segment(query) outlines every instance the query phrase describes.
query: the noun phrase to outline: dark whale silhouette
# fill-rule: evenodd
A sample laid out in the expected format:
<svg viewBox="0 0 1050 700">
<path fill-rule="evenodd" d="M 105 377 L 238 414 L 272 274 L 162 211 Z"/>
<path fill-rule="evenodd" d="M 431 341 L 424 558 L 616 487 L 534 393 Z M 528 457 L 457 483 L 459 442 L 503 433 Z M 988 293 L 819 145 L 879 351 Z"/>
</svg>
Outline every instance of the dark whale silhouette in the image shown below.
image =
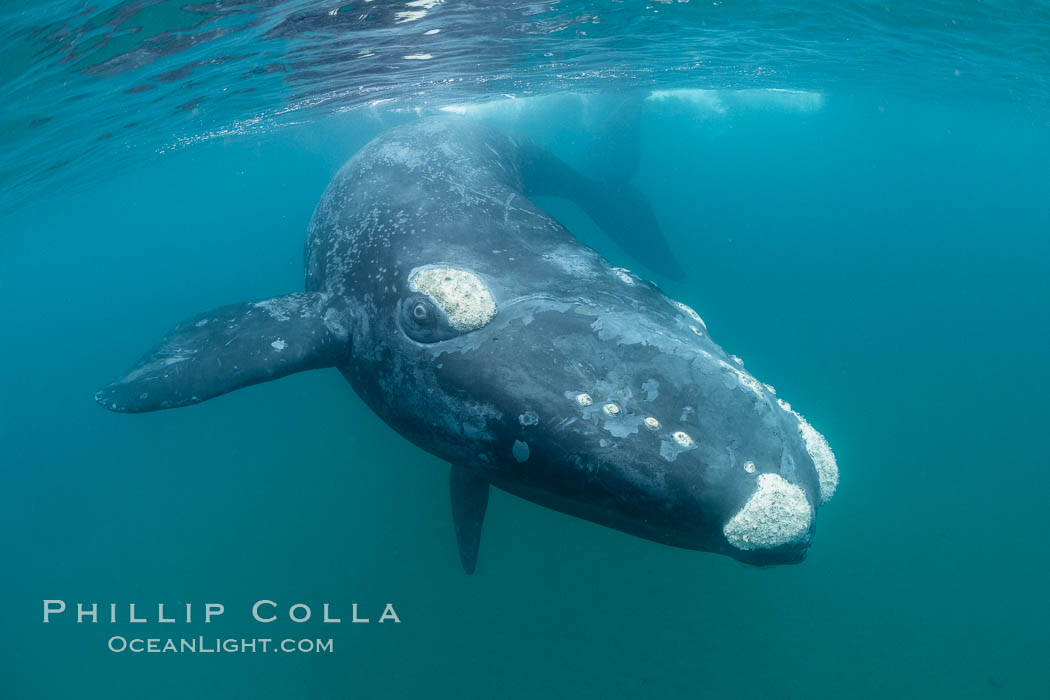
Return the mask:
<svg viewBox="0 0 1050 700">
<path fill-rule="evenodd" d="M 528 199 L 535 193 L 553 193 L 576 200 L 607 232 L 630 230 L 652 255 L 672 257 L 645 203 L 635 192 L 613 191 L 574 172 L 543 149 L 459 117 L 440 117 L 395 128 L 366 145 L 336 175 L 317 206 L 307 237 L 306 292 L 224 307 L 182 322 L 123 378 L 98 392 L 96 401 L 111 411 L 136 412 L 190 405 L 251 384 L 314 368 L 337 367 L 367 404 L 402 436 L 451 463 L 452 508 L 463 567 L 474 571 L 490 485 L 554 509 L 668 545 L 726 554 L 744 562 L 762 565 L 800 562 L 810 545 L 818 506 L 832 497 L 838 478 L 834 456 L 823 437 L 713 341 L 698 314 L 625 269 L 614 268 Z"/>
</svg>

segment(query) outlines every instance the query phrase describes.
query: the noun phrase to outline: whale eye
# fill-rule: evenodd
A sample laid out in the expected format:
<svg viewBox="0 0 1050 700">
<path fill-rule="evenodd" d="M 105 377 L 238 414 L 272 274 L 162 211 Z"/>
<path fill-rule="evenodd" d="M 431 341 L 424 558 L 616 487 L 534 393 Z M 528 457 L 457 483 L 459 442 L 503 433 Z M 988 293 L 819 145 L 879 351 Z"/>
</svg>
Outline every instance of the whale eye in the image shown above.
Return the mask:
<svg viewBox="0 0 1050 700">
<path fill-rule="evenodd" d="M 400 327 L 408 337 L 417 342 L 424 343 L 433 343 L 453 337 L 459 334 L 449 323 L 445 316 L 428 296 L 420 294 L 412 294 L 401 302 L 398 315 Z"/>
<path fill-rule="evenodd" d="M 488 324 L 496 315 L 496 305 L 486 284 L 475 274 L 467 270 L 442 266 L 426 266 L 412 271 L 408 280 L 411 290 L 425 295 L 439 307 L 453 329 L 462 333 L 476 330 Z"/>
<path fill-rule="evenodd" d="M 412 271 L 408 280 L 411 294 L 400 302 L 400 324 L 406 335 L 417 342 L 430 343 L 449 339 L 478 329 L 488 324 L 496 316 L 496 305 L 485 283 L 474 274 L 466 270 L 440 266 L 425 266 Z"/>
</svg>

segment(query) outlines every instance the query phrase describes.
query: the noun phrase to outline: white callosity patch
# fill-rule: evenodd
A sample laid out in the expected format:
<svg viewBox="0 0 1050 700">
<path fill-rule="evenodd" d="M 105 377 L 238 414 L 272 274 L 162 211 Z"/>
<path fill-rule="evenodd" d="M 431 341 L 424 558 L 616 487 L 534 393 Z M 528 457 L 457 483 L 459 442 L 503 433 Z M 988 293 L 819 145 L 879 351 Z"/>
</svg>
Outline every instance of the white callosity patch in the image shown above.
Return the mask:
<svg viewBox="0 0 1050 700">
<path fill-rule="evenodd" d="M 283 351 L 287 347 L 287 343 L 283 339 L 279 338 L 271 343 L 271 347 L 278 351 Z"/>
<path fill-rule="evenodd" d="M 758 476 L 758 488 L 741 509 L 724 525 L 723 532 L 730 545 L 742 550 L 767 549 L 797 541 L 808 531 L 812 517 L 812 509 L 802 489 L 777 474 L 765 473 Z"/>
<path fill-rule="evenodd" d="M 475 330 L 488 324 L 496 315 L 496 305 L 486 285 L 475 275 L 467 271 L 449 267 L 426 267 L 413 272 L 409 282 L 413 290 L 429 295 L 443 310 L 454 329 L 463 332 Z"/>
<path fill-rule="evenodd" d="M 705 329 L 707 328 L 706 324 L 697 312 L 689 306 L 681 302 L 672 300 L 673 305 L 684 313 L 690 318 L 701 325 Z"/>
<path fill-rule="evenodd" d="M 765 400 L 764 385 L 747 372 L 723 360 L 719 360 L 719 365 L 729 376 L 734 377 L 740 384 L 753 393 L 760 399 Z M 730 384 L 725 384 L 729 388 Z"/>
<path fill-rule="evenodd" d="M 812 427 L 806 419 L 796 411 L 785 401 L 778 399 L 778 403 L 782 409 L 793 414 L 799 420 L 799 432 L 803 438 L 808 453 L 814 463 L 817 472 L 821 506 L 825 504 L 831 500 L 838 486 L 839 476 L 836 458 L 826 438 Z"/>
<path fill-rule="evenodd" d="M 532 426 L 538 424 L 539 420 L 539 416 L 536 412 L 529 410 L 519 415 L 519 423 L 524 427 Z"/>
<path fill-rule="evenodd" d="M 800 417 L 800 430 L 806 445 L 807 450 L 814 462 L 816 468 L 820 493 L 821 506 L 831 500 L 837 488 L 839 477 L 837 462 L 828 442 L 824 436 L 813 428 L 805 419 Z"/>
<path fill-rule="evenodd" d="M 681 431 L 677 431 L 671 434 L 671 440 L 662 440 L 659 449 L 659 453 L 662 458 L 669 462 L 674 462 L 681 453 L 697 449 L 697 445 L 690 435 Z"/>
<path fill-rule="evenodd" d="M 615 276 L 622 282 L 629 285 L 634 285 L 634 279 L 631 274 L 626 268 L 614 267 L 611 269 Z"/>
<path fill-rule="evenodd" d="M 660 428 L 660 424 L 659 420 L 654 417 L 650 416 L 645 418 L 643 422 L 648 429 L 652 430 L 656 430 Z"/>
<path fill-rule="evenodd" d="M 741 371 L 737 373 L 741 384 L 747 388 L 759 397 L 764 399 L 763 390 L 764 386 L 751 375 L 745 372 Z"/>
<path fill-rule="evenodd" d="M 576 401 L 580 406 L 585 407 L 592 405 L 593 401 L 592 397 L 586 393 L 581 393 L 576 396 Z"/>
<path fill-rule="evenodd" d="M 683 447 L 689 447 L 693 445 L 694 441 L 686 432 L 678 431 L 673 433 L 672 437 L 677 444 Z"/>
<path fill-rule="evenodd" d="M 620 410 L 619 406 L 614 403 L 608 403 L 603 406 L 603 410 L 606 415 L 610 416 L 614 416 L 620 414 Z"/>
</svg>

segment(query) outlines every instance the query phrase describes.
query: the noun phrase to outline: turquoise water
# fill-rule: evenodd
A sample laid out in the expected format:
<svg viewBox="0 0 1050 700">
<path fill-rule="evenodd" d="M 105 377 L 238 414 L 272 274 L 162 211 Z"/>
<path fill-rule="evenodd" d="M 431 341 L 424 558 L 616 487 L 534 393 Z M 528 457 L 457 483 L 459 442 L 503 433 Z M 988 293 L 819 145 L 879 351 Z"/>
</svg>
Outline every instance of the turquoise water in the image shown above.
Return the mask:
<svg viewBox="0 0 1050 700">
<path fill-rule="evenodd" d="M 388 13 L 358 29 L 304 27 L 302 3 L 210 4 L 228 10 L 218 21 L 245 27 L 155 59 L 168 71 L 192 61 L 251 52 L 287 67 L 247 79 L 256 92 L 222 99 L 220 88 L 249 71 L 238 62 L 202 63 L 197 89 L 175 80 L 143 92 L 122 92 L 162 70 L 151 64 L 103 75 L 40 49 L 28 28 L 73 21 L 77 2 L 7 11 L 11 58 L 2 76 L 16 97 L 3 106 L 5 211 L 0 219 L 0 439 L 0 549 L 6 554 L 0 586 L 0 698 L 535 698 L 1044 697 L 1050 618 L 1046 505 L 1050 466 L 1044 446 L 1050 289 L 1050 104 L 1047 99 L 1046 5 L 929 3 L 902 16 L 865 4 L 810 6 L 565 4 L 489 9 L 446 3 L 407 23 Z M 803 564 L 759 571 L 721 557 L 656 545 L 493 492 L 475 576 L 459 568 L 448 504 L 446 465 L 400 438 L 368 410 L 334 369 L 300 374 L 179 410 L 130 416 L 99 411 L 91 396 L 183 317 L 220 305 L 303 289 L 302 250 L 307 222 L 325 185 L 344 159 L 384 128 L 445 107 L 529 135 L 583 168 L 633 147 L 626 134 L 601 132 L 608 93 L 639 94 L 637 186 L 647 194 L 687 276 L 670 281 L 636 263 L 570 203 L 548 198 L 540 203 L 607 259 L 652 278 L 702 314 L 716 340 L 797 407 L 830 439 L 842 471 L 840 490 L 820 514 L 814 546 Z M 130 654 L 106 650 L 113 636 L 332 638 L 333 654 Z M 109 623 L 41 622 L 44 599 L 141 606 L 195 604 L 194 623 Z M 254 623 L 249 608 L 259 599 L 331 607 L 344 623 Z M 171 4 L 124 4 L 145 30 L 123 31 L 124 55 L 186 19 Z M 360 46 L 433 55 L 418 65 L 340 63 Z M 320 102 L 353 84 L 375 88 L 389 103 L 356 94 Z M 205 602 L 224 603 L 227 613 L 207 626 L 199 621 Z M 386 602 L 395 605 L 401 624 L 376 622 Z M 73 103 L 59 98 L 63 81 L 86 95 Z M 177 90 L 204 96 L 191 116 Z M 420 50 L 421 34 L 433 27 L 442 43 Z M 460 77 L 472 83 L 446 92 L 444 80 Z M 350 624 L 353 602 L 371 624 Z"/>
</svg>

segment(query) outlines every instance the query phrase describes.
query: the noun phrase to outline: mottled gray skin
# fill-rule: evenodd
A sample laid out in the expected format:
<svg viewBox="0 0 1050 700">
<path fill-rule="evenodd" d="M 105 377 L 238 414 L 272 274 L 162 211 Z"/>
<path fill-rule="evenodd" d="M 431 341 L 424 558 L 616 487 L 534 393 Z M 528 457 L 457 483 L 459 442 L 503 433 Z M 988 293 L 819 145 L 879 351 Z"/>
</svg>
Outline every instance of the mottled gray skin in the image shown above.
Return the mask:
<svg viewBox="0 0 1050 700">
<path fill-rule="evenodd" d="M 545 506 L 666 544 L 725 553 L 758 564 L 801 559 L 809 539 L 778 550 L 743 552 L 727 545 L 721 528 L 755 490 L 756 475 L 742 470 L 744 460 L 784 474 L 804 488 L 811 503 L 819 503 L 814 466 L 798 435 L 797 419 L 779 408 L 763 387 L 761 396 L 743 385 L 729 367 L 732 361 L 701 327 L 651 284 L 632 276 L 627 284 L 608 263 L 527 198 L 522 169 L 532 167 L 515 142 L 495 132 L 452 118 L 398 128 L 361 150 L 335 177 L 317 208 L 309 234 L 307 289 L 327 294 L 351 332 L 349 357 L 339 367 L 361 397 L 393 428 L 425 450 L 479 474 L 495 486 Z M 406 283 L 413 268 L 438 263 L 472 271 L 487 284 L 499 309 L 494 321 L 482 328 L 435 343 L 417 343 L 405 333 L 404 301 L 414 296 Z M 682 450 L 670 436 L 680 429 L 694 437 L 695 449 Z M 516 441 L 528 445 L 528 459 L 521 461 L 512 453 Z M 644 416 L 655 416 L 662 425 L 656 432 L 642 425 Z M 609 418 L 601 407 L 614 401 L 623 411 Z M 588 392 L 595 403 L 585 408 L 574 397 Z"/>
<path fill-rule="evenodd" d="M 800 436 L 798 417 L 778 406 L 775 397 L 711 340 L 704 326 L 648 282 L 613 267 L 527 198 L 532 192 L 560 191 L 593 212 L 600 206 L 584 180 L 541 150 L 458 117 L 426 120 L 389 131 L 366 146 L 339 171 L 323 195 L 308 231 L 306 295 L 294 295 L 305 311 L 271 333 L 257 333 L 259 352 L 236 363 L 259 368 L 257 377 L 227 380 L 210 360 L 188 389 L 157 360 L 178 353 L 210 358 L 214 347 L 198 348 L 204 340 L 178 341 L 178 330 L 140 363 L 133 375 L 99 393 L 99 402 L 113 410 L 138 411 L 191 403 L 243 385 L 315 366 L 336 365 L 366 403 L 403 437 L 453 464 L 453 501 L 463 553 L 465 567 L 472 571 L 489 484 L 547 507 L 668 545 L 725 554 L 756 565 L 800 562 L 809 546 L 813 526 L 791 543 L 767 549 L 742 550 L 728 544 L 722 528 L 755 492 L 758 475 L 771 471 L 802 488 L 810 504 L 821 503 L 815 467 Z M 433 301 L 409 288 L 411 271 L 427 264 L 469 270 L 487 285 L 498 310 L 489 324 L 468 332 L 456 332 Z M 290 323 L 306 323 L 309 334 L 284 333 L 316 351 L 277 371 L 268 345 Z M 426 324 L 416 325 L 410 310 L 422 302 L 429 312 Z M 671 437 L 678 430 L 690 435 L 694 444 L 684 448 Z M 576 401 L 581 392 L 594 398 L 588 407 Z M 619 415 L 607 415 L 605 403 L 616 403 Z M 657 430 L 643 424 L 646 416 L 660 421 Z M 200 332 L 193 318 L 179 328 Z M 144 371 L 155 381 L 147 387 L 141 379 Z M 743 468 L 746 460 L 757 465 L 753 474 Z"/>
</svg>

